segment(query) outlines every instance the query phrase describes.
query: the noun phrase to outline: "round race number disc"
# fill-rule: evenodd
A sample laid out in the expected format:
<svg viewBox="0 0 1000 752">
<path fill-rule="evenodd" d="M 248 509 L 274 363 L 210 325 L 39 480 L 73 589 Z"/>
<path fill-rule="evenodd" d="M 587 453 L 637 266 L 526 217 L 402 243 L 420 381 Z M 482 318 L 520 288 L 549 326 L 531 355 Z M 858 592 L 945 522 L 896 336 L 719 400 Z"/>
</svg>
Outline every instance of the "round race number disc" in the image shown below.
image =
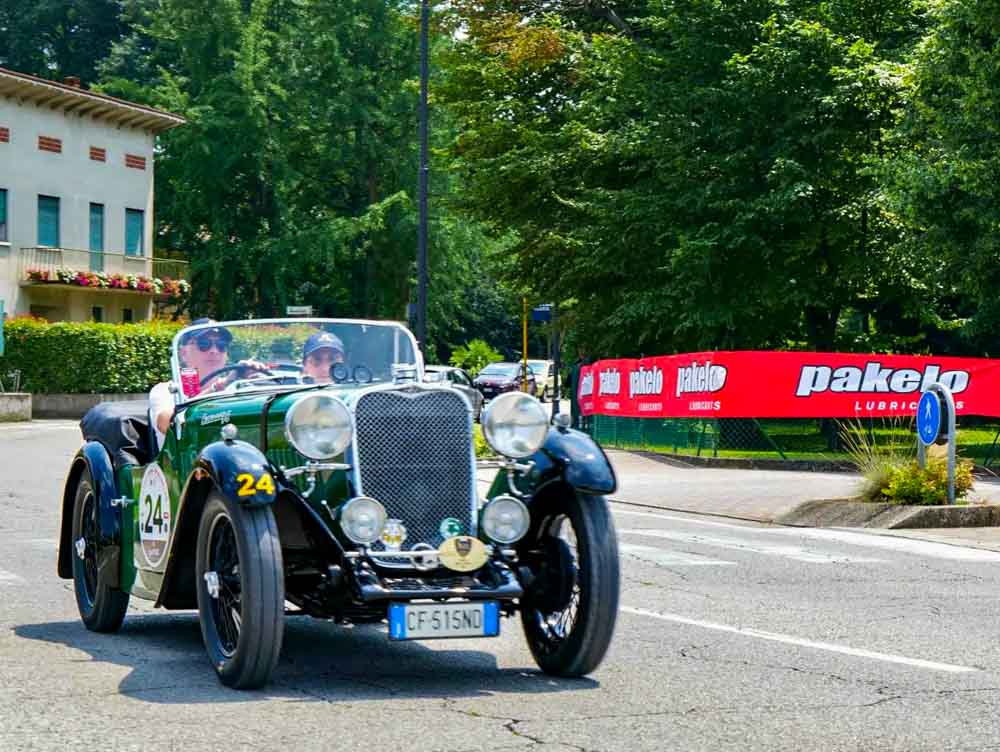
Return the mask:
<svg viewBox="0 0 1000 752">
<path fill-rule="evenodd" d="M 159 465 L 154 463 L 146 468 L 141 483 L 139 501 L 139 516 L 138 520 L 139 538 L 144 557 L 150 567 L 155 568 L 161 564 L 166 554 L 171 522 L 169 496 L 166 479 Z"/>
</svg>

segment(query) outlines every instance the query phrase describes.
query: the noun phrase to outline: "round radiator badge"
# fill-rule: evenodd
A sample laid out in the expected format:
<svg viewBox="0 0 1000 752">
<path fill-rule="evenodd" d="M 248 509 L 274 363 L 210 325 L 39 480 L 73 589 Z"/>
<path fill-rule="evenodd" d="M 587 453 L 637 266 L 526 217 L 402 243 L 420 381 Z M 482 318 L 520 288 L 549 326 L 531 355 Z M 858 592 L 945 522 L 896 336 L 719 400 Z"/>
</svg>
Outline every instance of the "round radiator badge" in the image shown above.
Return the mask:
<svg viewBox="0 0 1000 752">
<path fill-rule="evenodd" d="M 444 519 L 443 519 L 439 526 L 439 531 L 442 537 L 446 539 L 457 536 L 462 535 L 464 531 L 461 521 L 453 517 L 449 517 Z"/>
<path fill-rule="evenodd" d="M 445 540 L 438 549 L 438 555 L 441 562 L 446 567 L 455 571 L 468 572 L 482 567 L 488 559 L 487 549 L 483 542 L 470 536 L 455 536 Z"/>
</svg>

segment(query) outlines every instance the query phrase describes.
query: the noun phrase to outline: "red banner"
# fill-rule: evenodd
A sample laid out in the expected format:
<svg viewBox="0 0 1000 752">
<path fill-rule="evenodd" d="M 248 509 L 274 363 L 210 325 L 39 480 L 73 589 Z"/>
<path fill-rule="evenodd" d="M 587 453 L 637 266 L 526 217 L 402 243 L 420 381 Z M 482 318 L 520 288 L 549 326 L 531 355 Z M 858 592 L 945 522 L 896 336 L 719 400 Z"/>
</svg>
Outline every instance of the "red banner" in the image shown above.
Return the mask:
<svg viewBox="0 0 1000 752">
<path fill-rule="evenodd" d="M 735 351 L 688 354 L 637 359 L 603 360 L 582 368 L 578 390 L 581 413 L 641 417 L 691 417 L 820 418 L 913 416 L 922 389 L 936 381 L 952 389 L 958 414 L 1000 417 L 1000 360 L 947 357 L 790 352 Z"/>
</svg>

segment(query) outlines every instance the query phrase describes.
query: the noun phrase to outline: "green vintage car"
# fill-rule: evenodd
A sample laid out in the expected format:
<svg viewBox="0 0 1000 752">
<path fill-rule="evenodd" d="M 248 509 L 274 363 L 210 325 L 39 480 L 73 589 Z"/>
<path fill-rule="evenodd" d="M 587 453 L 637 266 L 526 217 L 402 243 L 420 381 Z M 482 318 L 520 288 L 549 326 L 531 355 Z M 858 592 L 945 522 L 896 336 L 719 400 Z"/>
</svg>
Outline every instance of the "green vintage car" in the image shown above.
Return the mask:
<svg viewBox="0 0 1000 752">
<path fill-rule="evenodd" d="M 511 392 L 494 400 L 481 420 L 484 436 L 497 455 L 495 479 L 478 484 L 472 409 L 465 395 L 449 385 L 423 383 L 422 360 L 413 335 L 400 324 L 377 321 L 296 319 L 211 322 L 185 328 L 174 339 L 172 357 L 174 415 L 162 439 L 150 423 L 147 403 L 106 403 L 91 410 L 81 423 L 85 442 L 70 466 L 62 503 L 58 575 L 74 581 L 79 614 L 88 629 L 114 633 L 122 624 L 131 595 L 168 609 L 198 609 L 206 651 L 222 683 L 240 689 L 265 685 L 279 661 L 285 615 L 308 615 L 341 623 L 385 623 L 389 640 L 498 636 L 501 617 L 519 614 L 531 652 L 543 672 L 565 676 L 582 676 L 598 667 L 611 641 L 618 605 L 619 567 L 616 538 L 605 495 L 615 490 L 616 478 L 605 454 L 587 435 L 569 429 L 561 415 L 552 423 L 534 396 Z M 319 335 L 341 343 L 342 355 L 318 377 L 303 371 L 303 347 Z M 220 350 L 225 364 L 210 374 L 190 368 L 196 344 L 203 353 Z"/>
</svg>

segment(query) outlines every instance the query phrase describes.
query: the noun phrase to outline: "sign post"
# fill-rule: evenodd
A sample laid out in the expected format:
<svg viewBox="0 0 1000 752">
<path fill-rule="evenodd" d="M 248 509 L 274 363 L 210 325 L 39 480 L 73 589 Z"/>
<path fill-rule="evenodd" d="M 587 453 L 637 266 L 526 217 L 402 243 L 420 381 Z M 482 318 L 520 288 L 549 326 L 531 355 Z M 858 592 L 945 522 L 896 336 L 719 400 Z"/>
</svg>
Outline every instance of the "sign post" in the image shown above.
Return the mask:
<svg viewBox="0 0 1000 752">
<path fill-rule="evenodd" d="M 921 468 L 926 467 L 926 447 L 935 444 L 947 443 L 947 466 L 948 504 L 955 504 L 956 430 L 955 404 L 951 390 L 939 383 L 934 383 L 927 386 L 923 392 L 917 407 L 916 417 L 918 440 L 918 461 Z"/>
<path fill-rule="evenodd" d="M 522 333 L 523 341 L 522 364 L 523 372 L 522 376 L 521 391 L 528 392 L 528 367 L 527 363 L 528 357 L 528 307 L 527 298 L 523 296 Z"/>
</svg>

